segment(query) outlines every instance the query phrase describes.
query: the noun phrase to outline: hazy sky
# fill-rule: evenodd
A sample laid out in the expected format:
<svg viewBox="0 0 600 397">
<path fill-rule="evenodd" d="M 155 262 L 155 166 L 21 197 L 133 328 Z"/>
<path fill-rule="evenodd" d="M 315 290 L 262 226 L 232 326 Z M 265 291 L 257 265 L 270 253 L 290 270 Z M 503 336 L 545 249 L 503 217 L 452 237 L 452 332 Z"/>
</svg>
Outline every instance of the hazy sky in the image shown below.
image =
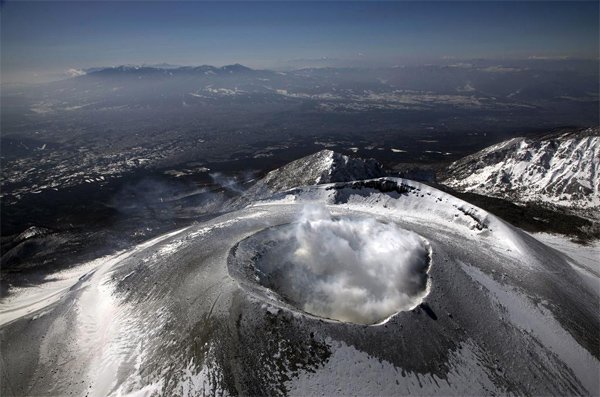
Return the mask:
<svg viewBox="0 0 600 397">
<path fill-rule="evenodd" d="M 24 2 L 7 0 L 1 6 L 1 61 L 3 82 L 48 80 L 64 76 L 68 69 L 126 64 L 167 63 L 189 65 L 242 63 L 252 67 L 281 68 L 322 65 L 380 66 L 417 62 L 431 62 L 440 59 L 558 57 L 598 58 L 599 35 L 598 2 L 329 2 L 146 2 Z"/>
</svg>

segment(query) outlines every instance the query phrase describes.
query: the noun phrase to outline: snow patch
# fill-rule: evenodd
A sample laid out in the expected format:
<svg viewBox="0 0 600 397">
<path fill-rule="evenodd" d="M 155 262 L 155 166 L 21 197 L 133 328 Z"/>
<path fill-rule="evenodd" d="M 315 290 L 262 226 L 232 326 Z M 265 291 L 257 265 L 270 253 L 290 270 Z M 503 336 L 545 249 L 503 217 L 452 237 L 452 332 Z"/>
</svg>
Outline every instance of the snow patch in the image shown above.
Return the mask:
<svg viewBox="0 0 600 397">
<path fill-rule="evenodd" d="M 451 353 L 449 360 L 450 370 L 445 379 L 434 375 L 411 372 L 395 366 L 386 360 L 381 360 L 342 342 L 330 341 L 333 354 L 324 366 L 316 371 L 303 371 L 285 383 L 290 396 L 321 395 L 331 396 L 378 395 L 388 396 L 397 395 L 437 395 L 452 396 L 505 394 L 506 391 L 495 386 L 486 370 L 479 363 L 482 352 L 472 341 L 466 341 L 455 351 Z"/>
<path fill-rule="evenodd" d="M 550 311 L 541 305 L 533 303 L 527 296 L 513 288 L 499 283 L 477 268 L 466 264 L 461 264 L 462 269 L 475 281 L 484 287 L 490 292 L 490 296 L 500 306 L 505 309 L 512 324 L 535 337 L 542 345 L 555 354 L 571 369 L 591 395 L 598 395 L 600 388 L 598 381 L 599 362 L 570 335 L 554 317 Z"/>
</svg>

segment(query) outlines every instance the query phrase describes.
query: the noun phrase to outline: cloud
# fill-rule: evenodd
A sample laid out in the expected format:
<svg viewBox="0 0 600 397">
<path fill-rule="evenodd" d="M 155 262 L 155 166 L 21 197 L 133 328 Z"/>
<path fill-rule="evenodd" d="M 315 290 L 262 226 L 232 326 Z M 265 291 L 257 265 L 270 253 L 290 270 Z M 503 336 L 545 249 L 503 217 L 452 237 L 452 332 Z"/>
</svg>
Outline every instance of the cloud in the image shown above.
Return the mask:
<svg viewBox="0 0 600 397">
<path fill-rule="evenodd" d="M 252 170 L 248 170 L 239 174 L 240 175 L 231 176 L 218 172 L 213 172 L 209 174 L 214 184 L 218 185 L 222 188 L 226 190 L 240 194 L 244 193 L 246 189 L 246 185 L 254 181 L 256 177 L 256 171 Z"/>
<path fill-rule="evenodd" d="M 561 56 L 552 56 L 536 55 L 532 55 L 528 57 L 528 59 L 533 60 L 566 60 L 570 58 L 571 57 L 563 55 Z"/>
<path fill-rule="evenodd" d="M 527 69 L 511 67 L 506 67 L 498 65 L 493 65 L 495 66 L 490 66 L 479 70 L 490 73 L 505 73 L 518 72 L 526 70 Z"/>
<path fill-rule="evenodd" d="M 459 92 L 472 92 L 476 91 L 475 87 L 469 82 L 468 82 L 462 87 L 458 87 L 457 90 Z"/>
<path fill-rule="evenodd" d="M 86 72 L 84 70 L 80 69 L 71 68 L 67 70 L 66 73 L 69 77 L 76 77 L 81 76 L 86 74 Z"/>
</svg>

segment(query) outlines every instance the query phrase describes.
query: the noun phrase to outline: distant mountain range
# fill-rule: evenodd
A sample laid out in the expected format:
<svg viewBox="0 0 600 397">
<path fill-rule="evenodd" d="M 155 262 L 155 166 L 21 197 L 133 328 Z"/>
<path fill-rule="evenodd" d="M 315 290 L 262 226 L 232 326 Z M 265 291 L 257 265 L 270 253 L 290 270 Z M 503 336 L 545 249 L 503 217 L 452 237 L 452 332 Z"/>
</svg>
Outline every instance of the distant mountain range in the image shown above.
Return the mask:
<svg viewBox="0 0 600 397">
<path fill-rule="evenodd" d="M 192 66 L 183 66 L 167 64 L 163 63 L 164 64 L 146 65 L 123 65 L 112 67 L 82 69 L 82 75 L 98 74 L 125 73 L 129 72 L 138 73 L 160 73 L 164 72 L 175 73 L 188 73 L 192 72 L 208 74 L 230 73 L 236 73 L 252 71 L 252 69 L 240 64 L 235 64 L 218 67 L 208 65 Z"/>
<path fill-rule="evenodd" d="M 208 65 L 184 66 L 160 64 L 156 65 L 131 65 L 70 71 L 72 78 L 45 84 L 3 90 L 3 104 L 12 109 L 13 104 L 19 105 L 19 111 L 29 111 L 38 114 L 62 112 L 117 111 L 159 108 L 163 114 L 167 111 L 185 111 L 204 106 L 216 105 L 221 109 L 232 105 L 264 109 L 265 104 L 328 113 L 336 112 L 351 113 L 370 111 L 428 111 L 454 112 L 458 109 L 473 112 L 483 111 L 492 112 L 491 117 L 496 117 L 498 113 L 509 113 L 505 120 L 545 113 L 537 118 L 544 120 L 558 119 L 553 125 L 591 125 L 597 120 L 598 92 L 598 76 L 589 70 L 589 66 L 557 70 L 487 64 L 477 65 L 426 65 L 370 69 L 348 68 L 309 68 L 284 72 L 254 69 L 238 64 L 217 67 Z"/>
</svg>

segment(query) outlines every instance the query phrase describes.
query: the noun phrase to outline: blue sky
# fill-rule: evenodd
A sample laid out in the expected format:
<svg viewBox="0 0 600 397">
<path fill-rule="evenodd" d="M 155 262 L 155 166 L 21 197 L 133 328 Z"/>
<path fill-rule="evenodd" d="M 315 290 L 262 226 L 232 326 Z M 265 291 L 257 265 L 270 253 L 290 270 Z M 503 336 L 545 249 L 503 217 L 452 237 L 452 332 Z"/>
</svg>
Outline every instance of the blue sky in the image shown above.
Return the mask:
<svg viewBox="0 0 600 397">
<path fill-rule="evenodd" d="M 523 59 L 531 57 L 553 57 L 598 58 L 598 2 L 249 2 L 89 2 L 24 2 L 7 0 L 1 8 L 2 81 L 33 81 L 57 78 L 69 69 L 122 64 L 167 63 L 188 65 L 241 63 L 254 67 L 283 69 L 304 66 L 382 66 L 418 62 L 427 63 L 442 59 Z"/>
</svg>

